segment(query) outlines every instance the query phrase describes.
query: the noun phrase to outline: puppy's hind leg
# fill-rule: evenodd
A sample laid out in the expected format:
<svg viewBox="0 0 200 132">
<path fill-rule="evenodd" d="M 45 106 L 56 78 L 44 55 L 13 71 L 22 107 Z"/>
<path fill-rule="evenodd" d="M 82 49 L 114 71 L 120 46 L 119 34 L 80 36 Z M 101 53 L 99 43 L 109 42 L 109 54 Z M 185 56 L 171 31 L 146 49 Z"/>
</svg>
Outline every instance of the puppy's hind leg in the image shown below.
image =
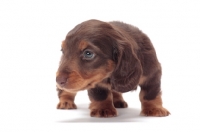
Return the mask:
<svg viewBox="0 0 200 132">
<path fill-rule="evenodd" d="M 116 91 L 112 90 L 113 99 L 113 103 L 116 109 L 117 108 L 127 108 L 128 106 L 128 105 L 124 100 L 121 93 L 120 93 Z"/>
<path fill-rule="evenodd" d="M 162 106 L 162 104 L 161 91 L 160 86 L 161 70 L 156 71 L 151 77 L 147 78 L 146 79 L 146 80 L 141 83 L 143 84 L 140 84 L 141 89 L 140 94 L 141 107 L 142 107 L 141 115 L 148 116 L 167 116 L 171 113 L 166 109 Z"/>
<path fill-rule="evenodd" d="M 90 89 L 88 91 L 89 98 L 91 102 L 89 109 L 90 107 L 90 116 L 93 117 L 113 117 L 117 116 L 117 112 L 113 104 L 113 99 L 111 90 L 110 90 L 106 88 L 96 86 L 98 87 Z"/>
</svg>

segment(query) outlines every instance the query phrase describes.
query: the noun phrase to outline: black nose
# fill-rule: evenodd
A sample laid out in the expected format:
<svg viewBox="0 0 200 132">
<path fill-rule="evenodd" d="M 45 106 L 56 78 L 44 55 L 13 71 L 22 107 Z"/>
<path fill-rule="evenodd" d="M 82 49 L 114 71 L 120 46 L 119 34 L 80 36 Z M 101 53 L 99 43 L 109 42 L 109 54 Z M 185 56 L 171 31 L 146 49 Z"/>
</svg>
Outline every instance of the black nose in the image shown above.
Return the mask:
<svg viewBox="0 0 200 132">
<path fill-rule="evenodd" d="M 58 75 L 56 78 L 56 82 L 62 87 L 66 84 L 67 80 L 67 75 Z"/>
</svg>

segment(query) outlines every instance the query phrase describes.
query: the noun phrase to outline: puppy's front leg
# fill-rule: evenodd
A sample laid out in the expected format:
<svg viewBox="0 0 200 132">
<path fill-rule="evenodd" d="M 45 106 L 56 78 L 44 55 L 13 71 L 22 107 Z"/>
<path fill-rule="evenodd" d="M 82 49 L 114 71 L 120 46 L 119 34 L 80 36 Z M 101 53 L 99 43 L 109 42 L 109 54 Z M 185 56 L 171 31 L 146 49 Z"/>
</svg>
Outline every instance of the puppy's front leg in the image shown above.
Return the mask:
<svg viewBox="0 0 200 132">
<path fill-rule="evenodd" d="M 59 100 L 60 100 L 57 106 L 57 109 L 77 109 L 77 107 L 74 102 L 74 101 L 76 94 L 77 93 L 71 93 L 58 89 L 57 88 L 58 94 Z"/>
<path fill-rule="evenodd" d="M 97 88 L 93 88 L 89 90 L 88 89 L 88 94 L 91 102 L 90 107 L 89 107 L 91 111 L 90 112 L 90 116 L 93 117 L 113 117 L 117 116 L 117 112 L 113 104 L 113 99 L 111 90 L 110 90 L 106 88 L 100 87 L 95 87 Z"/>
</svg>

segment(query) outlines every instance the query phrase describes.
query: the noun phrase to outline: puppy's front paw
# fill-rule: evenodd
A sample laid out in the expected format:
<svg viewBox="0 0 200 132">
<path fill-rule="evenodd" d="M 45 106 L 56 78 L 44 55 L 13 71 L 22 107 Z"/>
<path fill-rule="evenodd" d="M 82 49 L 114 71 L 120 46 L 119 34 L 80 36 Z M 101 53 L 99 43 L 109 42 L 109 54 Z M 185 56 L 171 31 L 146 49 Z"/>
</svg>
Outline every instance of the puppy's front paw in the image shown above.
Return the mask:
<svg viewBox="0 0 200 132">
<path fill-rule="evenodd" d="M 90 117 L 116 117 L 117 116 L 117 112 L 115 108 L 111 108 L 109 109 L 91 109 L 90 115 L 92 116 Z"/>
<path fill-rule="evenodd" d="M 62 101 L 64 102 L 59 102 L 57 106 L 57 109 L 77 109 L 77 107 L 74 102 L 70 101 Z"/>
<path fill-rule="evenodd" d="M 154 108 L 145 108 L 141 111 L 140 115 L 147 116 L 154 116 L 159 117 L 168 116 L 170 113 L 168 110 L 162 107 L 156 107 Z"/>
</svg>

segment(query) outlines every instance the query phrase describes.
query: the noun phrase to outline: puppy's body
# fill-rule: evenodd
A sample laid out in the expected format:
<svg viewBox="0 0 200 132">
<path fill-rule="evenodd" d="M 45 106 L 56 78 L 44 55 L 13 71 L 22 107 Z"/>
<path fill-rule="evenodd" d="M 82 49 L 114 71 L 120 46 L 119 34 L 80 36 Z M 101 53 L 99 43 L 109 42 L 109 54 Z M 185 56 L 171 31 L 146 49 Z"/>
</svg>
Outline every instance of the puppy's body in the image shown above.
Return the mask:
<svg viewBox="0 0 200 132">
<path fill-rule="evenodd" d="M 160 87 L 161 69 L 160 63 L 158 62 L 154 48 L 149 38 L 137 28 L 121 22 L 110 22 L 108 23 L 96 20 L 89 20 L 78 25 L 69 32 L 62 44 L 62 49 L 63 53 L 57 73 L 56 82 L 57 80 L 57 87 L 59 91 L 59 97 L 60 101 L 57 108 L 62 109 L 72 109 L 76 108 L 74 101 L 75 96 L 78 91 L 87 89 L 89 97 L 91 101 L 90 108 L 91 112 L 90 115 L 97 117 L 112 117 L 117 115 L 116 108 L 123 108 L 127 107 L 127 103 L 123 99 L 121 92 L 127 92 L 136 89 L 139 84 L 141 88 L 140 98 L 142 109 L 141 114 L 149 116 L 166 116 L 170 114 L 166 109 L 162 107 L 161 91 Z"/>
</svg>

